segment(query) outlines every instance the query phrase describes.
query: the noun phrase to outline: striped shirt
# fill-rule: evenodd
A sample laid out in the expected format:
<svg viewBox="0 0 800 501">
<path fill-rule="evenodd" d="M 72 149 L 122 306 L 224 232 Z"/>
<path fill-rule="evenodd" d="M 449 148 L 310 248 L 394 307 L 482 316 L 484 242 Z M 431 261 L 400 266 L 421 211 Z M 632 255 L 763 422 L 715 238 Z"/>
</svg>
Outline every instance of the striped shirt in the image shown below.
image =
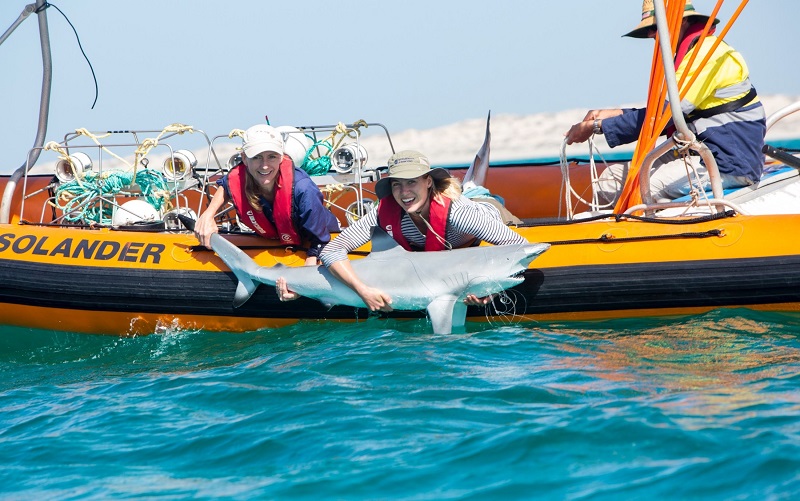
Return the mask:
<svg viewBox="0 0 800 501">
<path fill-rule="evenodd" d="M 488 204 L 473 201 L 462 196 L 452 201 L 446 240 L 454 249 L 469 243 L 475 238 L 496 245 L 519 243 L 528 243 L 525 239 L 506 226 L 496 208 Z M 326 267 L 336 262 L 348 259 L 348 253 L 367 243 L 370 239 L 372 227 L 378 226 L 377 210 L 379 206 L 376 204 L 370 212 L 346 228 L 326 246 L 319 257 Z M 419 230 L 407 213 L 403 213 L 401 220 L 401 231 L 410 244 L 415 247 L 424 248 L 426 236 Z"/>
</svg>

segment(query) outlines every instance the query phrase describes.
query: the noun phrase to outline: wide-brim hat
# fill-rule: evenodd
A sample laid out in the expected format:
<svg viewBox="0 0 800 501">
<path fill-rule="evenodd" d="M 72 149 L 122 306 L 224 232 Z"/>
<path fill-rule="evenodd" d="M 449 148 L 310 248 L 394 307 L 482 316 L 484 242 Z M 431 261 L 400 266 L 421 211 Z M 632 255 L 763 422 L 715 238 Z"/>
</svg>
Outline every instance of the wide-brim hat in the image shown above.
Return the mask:
<svg viewBox="0 0 800 501">
<path fill-rule="evenodd" d="M 435 179 L 444 179 L 452 176 L 446 169 L 440 168 L 431 168 L 428 158 L 420 152 L 412 150 L 405 150 L 396 153 L 390 157 L 387 163 L 388 168 L 388 172 L 387 176 L 379 180 L 375 186 L 376 193 L 379 199 L 389 196 L 392 192 L 391 185 L 392 179 L 413 179 L 427 174 L 432 176 Z"/>
<path fill-rule="evenodd" d="M 644 0 L 642 8 L 642 15 L 641 22 L 631 31 L 623 36 L 638 38 L 648 38 L 648 32 L 650 28 L 655 26 L 655 12 L 653 0 Z M 698 22 L 707 22 L 710 16 L 704 15 L 697 12 L 694 7 L 691 0 L 687 0 L 684 9 L 683 18 L 692 18 Z M 715 19 L 713 25 L 719 24 L 719 19 Z"/>
</svg>

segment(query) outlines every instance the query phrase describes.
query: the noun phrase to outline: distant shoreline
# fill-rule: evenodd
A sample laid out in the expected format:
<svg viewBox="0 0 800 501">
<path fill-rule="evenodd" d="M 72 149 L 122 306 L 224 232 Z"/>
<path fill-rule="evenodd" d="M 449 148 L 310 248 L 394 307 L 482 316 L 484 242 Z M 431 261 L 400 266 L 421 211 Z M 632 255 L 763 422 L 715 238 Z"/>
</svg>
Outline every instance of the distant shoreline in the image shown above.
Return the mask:
<svg viewBox="0 0 800 501">
<path fill-rule="evenodd" d="M 422 152 L 428 156 L 433 165 L 447 167 L 456 167 L 470 164 L 483 143 L 486 126 L 486 117 L 469 119 L 430 129 L 408 129 L 396 132 L 390 131 L 392 145 L 387 141 L 385 132 L 378 127 L 362 128 L 362 135 L 359 140 L 368 152 L 368 167 L 383 167 L 393 150 L 414 149 Z M 490 161 L 493 165 L 528 162 L 559 161 L 564 133 L 585 115 L 586 110 L 572 109 L 554 113 L 542 113 L 527 115 L 502 114 L 492 115 L 490 127 L 491 135 Z M 788 147 L 781 142 L 789 140 L 799 140 L 795 147 L 800 147 L 800 111 L 779 122 L 768 132 L 767 141 L 776 146 Z M 768 116 L 800 100 L 800 96 L 773 95 L 761 97 Z M 606 159 L 631 156 L 634 148 L 633 144 L 614 149 L 610 149 L 602 136 L 597 135 L 595 145 Z M 589 158 L 588 143 L 567 146 L 565 153 L 569 158 Z M 223 163 L 235 152 L 235 144 L 230 142 L 214 146 L 217 155 Z M 33 173 L 48 173 L 53 171 L 54 161 L 37 163 Z M 166 157 L 162 154 L 153 153 L 148 157 L 154 165 L 160 165 Z M 208 156 L 205 150 L 193 150 L 197 159 L 204 159 Z M 635 107 L 637 104 L 625 104 L 620 107 Z M 0 175 L 11 175 L 10 171 Z"/>
<path fill-rule="evenodd" d="M 572 109 L 554 113 L 543 113 L 528 115 L 499 114 L 491 117 L 491 137 L 490 160 L 493 164 L 527 160 L 558 159 L 562 148 L 563 135 L 571 125 L 581 120 L 587 110 Z M 424 130 L 410 129 L 391 134 L 395 150 L 411 148 L 426 153 L 433 164 L 440 166 L 453 166 L 471 163 L 483 142 L 487 118 L 466 120 L 443 126 Z M 796 112 L 778 123 L 774 128 L 768 131 L 767 140 L 772 141 L 800 138 L 800 112 Z M 380 165 L 392 154 L 384 138 L 372 136 L 364 139 L 363 143 L 369 152 L 370 165 Z M 761 97 L 768 116 L 800 100 L 800 96 L 774 95 Z M 613 149 L 609 148 L 603 137 L 596 138 L 596 147 L 605 155 L 633 154 L 634 144 Z M 569 157 L 589 157 L 588 143 L 567 146 L 565 154 Z M 620 107 L 636 107 L 636 104 L 625 104 Z"/>
</svg>

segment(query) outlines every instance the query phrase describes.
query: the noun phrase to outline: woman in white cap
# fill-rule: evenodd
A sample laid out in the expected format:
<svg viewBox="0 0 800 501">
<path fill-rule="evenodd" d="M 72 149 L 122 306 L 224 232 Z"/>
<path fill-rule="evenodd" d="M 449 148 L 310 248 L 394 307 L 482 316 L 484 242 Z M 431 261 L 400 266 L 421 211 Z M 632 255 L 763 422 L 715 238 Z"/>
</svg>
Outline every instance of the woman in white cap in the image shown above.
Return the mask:
<svg viewBox="0 0 800 501">
<path fill-rule="evenodd" d="M 690 0 L 686 0 L 675 58 L 676 77 L 687 81 L 696 78 L 680 104 L 689 126 L 697 134 L 697 140 L 708 146 L 718 165 L 723 188 L 732 188 L 751 185 L 760 180 L 764 162 L 763 148 L 766 131 L 766 118 L 764 110 L 750 81 L 748 68 L 742 56 L 732 48 L 723 42 L 710 54 L 717 37 L 712 36 L 717 19 L 713 19 L 709 34 L 700 45 L 698 40 L 710 17 L 696 12 Z M 604 134 L 609 147 L 630 143 L 637 140 L 645 117 L 645 109 L 601 109 L 588 111 L 582 122 L 575 124 L 565 133 L 567 144 L 584 142 L 594 134 Z M 708 174 L 699 156 L 677 157 L 670 151 L 654 162 L 655 171 L 650 176 L 651 193 L 657 202 L 665 202 L 688 194 L 691 188 L 686 173 L 686 163 L 691 163 L 707 190 L 711 187 Z M 612 165 L 601 174 L 597 188 L 598 195 L 606 202 L 615 201 L 627 177 L 626 165 Z M 635 38 L 655 38 L 656 31 L 654 0 L 644 0 L 641 21 L 627 36 Z M 707 56 L 709 60 L 703 67 L 698 66 Z M 687 65 L 696 51 L 691 69 Z M 672 134 L 670 125 L 663 134 Z"/>
<path fill-rule="evenodd" d="M 362 282 L 354 271 L 347 254 L 370 241 L 372 227 L 379 226 L 409 251 L 437 251 L 476 245 L 483 241 L 497 245 L 527 242 L 523 238 L 505 225 L 497 209 L 487 204 L 472 201 L 462 195 L 459 181 L 442 168 L 431 168 L 427 157 L 417 151 L 407 150 L 398 152 L 388 159 L 388 175 L 376 183 L 376 193 L 380 201 L 371 211 L 343 230 L 321 253 L 320 259 L 330 272 L 357 293 L 371 311 L 391 311 L 391 298 L 382 291 Z M 277 290 L 282 300 L 295 299 L 297 295 L 289 290 L 284 280 L 279 280 Z M 471 294 L 465 302 L 472 305 L 486 304 L 492 298 L 478 298 Z"/>
<path fill-rule="evenodd" d="M 259 124 L 245 130 L 241 163 L 231 170 L 217 182 L 218 187 L 207 209 L 200 215 L 195 226 L 195 232 L 202 245 L 210 248 L 210 236 L 219 231 L 214 217 L 228 200 L 233 203 L 241 222 L 263 237 L 280 240 L 283 244 L 297 246 L 308 242 L 306 265 L 316 265 L 318 256 L 323 248 L 330 240 L 330 232 L 339 230 L 338 220 L 323 204 L 323 197 L 318 187 L 303 170 L 295 167 L 290 157 L 284 154 L 284 143 L 280 132 L 267 124 Z"/>
</svg>

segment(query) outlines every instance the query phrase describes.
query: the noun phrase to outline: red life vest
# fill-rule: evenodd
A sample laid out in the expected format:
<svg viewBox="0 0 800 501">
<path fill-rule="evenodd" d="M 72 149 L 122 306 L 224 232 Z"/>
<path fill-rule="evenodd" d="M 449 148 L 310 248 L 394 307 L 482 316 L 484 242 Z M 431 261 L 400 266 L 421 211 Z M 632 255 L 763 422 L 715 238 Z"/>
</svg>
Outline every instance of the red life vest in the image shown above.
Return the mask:
<svg viewBox="0 0 800 501">
<path fill-rule="evenodd" d="M 431 199 L 430 208 L 430 225 L 436 235 L 432 235 L 429 228 L 426 234 L 424 251 L 440 251 L 446 249 L 445 241 L 449 218 L 451 202 L 450 198 L 440 195 L 436 195 Z M 404 211 L 392 196 L 387 196 L 380 200 L 378 206 L 378 217 L 379 225 L 404 248 L 410 251 L 414 250 L 402 233 L 401 226 L 401 221 Z"/>
<path fill-rule="evenodd" d="M 278 239 L 285 244 L 294 245 L 299 245 L 302 241 L 294 225 L 292 215 L 293 187 L 293 163 L 289 156 L 284 155 L 279 167 L 279 171 L 275 181 L 276 185 L 273 206 L 273 213 L 274 225 L 269 221 L 263 211 L 256 211 L 250 204 L 245 190 L 246 184 L 247 168 L 242 162 L 228 173 L 228 181 L 229 193 L 235 208 L 240 217 L 241 222 L 263 237 L 270 239 Z"/>
</svg>

